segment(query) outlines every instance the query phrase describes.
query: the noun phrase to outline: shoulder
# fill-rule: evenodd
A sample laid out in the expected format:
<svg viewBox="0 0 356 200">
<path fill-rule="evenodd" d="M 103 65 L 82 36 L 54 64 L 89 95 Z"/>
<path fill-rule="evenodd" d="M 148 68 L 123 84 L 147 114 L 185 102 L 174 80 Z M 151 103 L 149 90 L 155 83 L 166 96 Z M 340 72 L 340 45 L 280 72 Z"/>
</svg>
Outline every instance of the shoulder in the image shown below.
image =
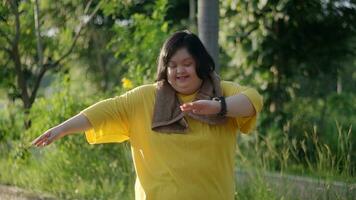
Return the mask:
<svg viewBox="0 0 356 200">
<path fill-rule="evenodd" d="M 124 95 L 131 99 L 152 98 L 155 94 L 156 88 L 156 83 L 151 83 L 153 84 L 147 84 L 139 86 L 126 92 Z"/>
<path fill-rule="evenodd" d="M 222 89 L 224 96 L 230 96 L 237 93 L 240 89 L 241 87 L 242 86 L 237 83 L 230 81 L 226 81 L 222 80 L 221 82 L 220 80 L 220 85 Z"/>
<path fill-rule="evenodd" d="M 147 84 L 139 86 L 129 91 L 129 92 L 134 93 L 147 93 L 154 92 L 156 88 L 156 83 L 151 83 L 153 84 Z"/>
<path fill-rule="evenodd" d="M 237 83 L 230 81 L 221 80 L 220 83 L 220 84 L 223 89 L 228 88 L 226 89 L 231 88 L 237 88 L 241 86 Z"/>
<path fill-rule="evenodd" d="M 232 96 L 238 94 L 243 94 L 248 97 L 253 104 L 255 108 L 259 113 L 263 105 L 263 98 L 255 88 L 239 85 L 240 84 L 229 81 L 221 81 L 220 84 L 223 91 L 223 95 L 227 97 L 230 96 Z"/>
</svg>

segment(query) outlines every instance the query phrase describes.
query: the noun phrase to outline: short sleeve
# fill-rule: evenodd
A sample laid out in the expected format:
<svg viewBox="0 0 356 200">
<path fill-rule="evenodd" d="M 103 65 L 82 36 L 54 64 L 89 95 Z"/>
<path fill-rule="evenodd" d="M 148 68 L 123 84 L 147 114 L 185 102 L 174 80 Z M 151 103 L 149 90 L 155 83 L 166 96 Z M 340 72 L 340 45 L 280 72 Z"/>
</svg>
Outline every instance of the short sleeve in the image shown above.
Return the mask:
<svg viewBox="0 0 356 200">
<path fill-rule="evenodd" d="M 130 135 L 130 112 L 128 112 L 132 107 L 129 93 L 122 94 L 123 95 L 101 101 L 81 111 L 88 119 L 93 128 L 85 132 L 86 138 L 89 144 L 107 143 L 122 142 L 129 139 Z"/>
<path fill-rule="evenodd" d="M 235 83 L 227 81 L 222 81 L 221 84 L 224 94 L 224 96 L 231 96 L 239 94 L 243 94 L 243 95 L 247 96 L 253 105 L 256 111 L 256 115 L 249 117 L 236 117 L 235 119 L 240 131 L 243 133 L 249 133 L 255 128 L 258 115 L 260 112 L 263 106 L 263 100 L 262 96 L 258 93 L 256 89 L 251 88 L 243 86 L 241 86 Z"/>
</svg>

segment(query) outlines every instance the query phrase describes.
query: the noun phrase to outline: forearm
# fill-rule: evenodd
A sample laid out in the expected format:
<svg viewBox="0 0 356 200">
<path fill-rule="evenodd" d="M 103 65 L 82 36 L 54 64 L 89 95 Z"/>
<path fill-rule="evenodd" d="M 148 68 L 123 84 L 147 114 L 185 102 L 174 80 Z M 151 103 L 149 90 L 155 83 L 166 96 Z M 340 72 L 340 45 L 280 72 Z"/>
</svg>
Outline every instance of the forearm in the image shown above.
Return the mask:
<svg viewBox="0 0 356 200">
<path fill-rule="evenodd" d="M 227 110 L 226 116 L 229 117 L 247 117 L 254 116 L 256 113 L 254 106 L 246 95 L 242 94 L 236 94 L 238 95 L 230 96 L 225 98 Z M 221 109 L 221 102 L 220 102 L 213 100 L 200 100 L 188 103 L 184 103 L 180 108 L 183 112 L 192 112 L 197 114 L 206 115 L 214 115 L 219 113 Z"/>
<path fill-rule="evenodd" d="M 226 98 L 227 113 L 226 116 L 231 117 L 250 117 L 255 115 L 256 113 L 256 111 L 253 105 L 247 96 L 242 94 L 236 94 L 238 95 L 231 96 Z"/>
<path fill-rule="evenodd" d="M 82 114 L 78 114 L 73 117 L 58 125 L 48 130 L 33 141 L 32 144 L 33 145 L 37 147 L 43 147 L 48 145 L 52 143 L 52 142 L 61 138 L 64 136 L 69 135 L 75 133 L 86 131 L 92 127 L 90 123 L 86 117 Z"/>
<path fill-rule="evenodd" d="M 57 126 L 56 127 L 63 136 L 66 135 L 83 132 L 87 130 L 92 128 L 92 127 L 88 119 L 81 113 L 76 115 L 62 123 Z"/>
</svg>

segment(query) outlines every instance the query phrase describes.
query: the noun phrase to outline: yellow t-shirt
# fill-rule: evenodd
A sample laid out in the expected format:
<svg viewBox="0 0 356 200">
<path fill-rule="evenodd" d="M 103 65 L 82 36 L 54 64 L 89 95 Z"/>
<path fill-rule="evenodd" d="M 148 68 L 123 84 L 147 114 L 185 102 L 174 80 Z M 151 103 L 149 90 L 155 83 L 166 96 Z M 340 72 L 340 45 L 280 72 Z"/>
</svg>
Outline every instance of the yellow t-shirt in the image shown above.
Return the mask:
<svg viewBox="0 0 356 200">
<path fill-rule="evenodd" d="M 86 132 L 86 138 L 90 144 L 122 142 L 128 139 L 131 145 L 132 155 L 137 176 L 135 186 L 135 200 L 230 200 L 234 199 L 234 160 L 237 130 L 247 133 L 255 126 L 256 116 L 250 117 L 229 118 L 227 123 L 223 125 L 211 125 L 186 117 L 189 127 L 189 132 L 182 134 L 168 134 L 151 131 L 151 123 L 155 101 L 156 83 L 138 87 L 120 96 L 101 101 L 82 111 L 94 128 Z M 262 107 L 262 98 L 255 89 L 240 86 L 231 82 L 221 81 L 224 96 L 230 96 L 241 93 L 247 96 L 253 104 L 258 113 Z M 194 100 L 195 94 L 191 95 L 178 95 L 181 102 L 189 102 Z"/>
</svg>

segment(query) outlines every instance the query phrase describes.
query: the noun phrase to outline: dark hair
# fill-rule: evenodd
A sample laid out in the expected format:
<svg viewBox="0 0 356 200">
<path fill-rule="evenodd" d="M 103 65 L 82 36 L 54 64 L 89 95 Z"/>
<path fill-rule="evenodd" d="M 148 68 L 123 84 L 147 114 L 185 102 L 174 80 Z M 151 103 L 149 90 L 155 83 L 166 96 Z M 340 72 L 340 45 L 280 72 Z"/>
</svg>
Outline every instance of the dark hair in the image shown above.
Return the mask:
<svg viewBox="0 0 356 200">
<path fill-rule="evenodd" d="M 199 78 L 203 80 L 209 76 L 210 72 L 214 71 L 215 67 L 214 61 L 207 51 L 203 44 L 197 36 L 189 31 L 185 30 L 181 31 L 175 33 L 166 40 L 161 49 L 160 54 L 158 58 L 158 62 L 157 77 L 156 82 L 164 79 L 167 80 L 167 69 L 168 63 L 173 55 L 177 52 L 176 51 L 182 48 L 186 48 L 189 53 L 195 61 L 196 65 L 196 72 Z"/>
</svg>

